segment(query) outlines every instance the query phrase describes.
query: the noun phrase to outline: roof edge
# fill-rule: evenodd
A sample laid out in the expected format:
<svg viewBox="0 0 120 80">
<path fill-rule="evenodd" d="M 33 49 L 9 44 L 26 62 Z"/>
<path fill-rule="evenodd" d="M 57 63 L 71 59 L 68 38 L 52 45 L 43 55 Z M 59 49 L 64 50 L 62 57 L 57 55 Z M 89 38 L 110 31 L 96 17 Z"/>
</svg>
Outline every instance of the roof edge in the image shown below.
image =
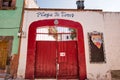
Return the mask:
<svg viewBox="0 0 120 80">
<path fill-rule="evenodd" d="M 62 10 L 67 11 L 98 11 L 102 12 L 104 10 L 100 9 L 61 9 L 57 8 L 59 9 L 51 8 L 23 8 L 26 10 L 32 10 L 30 11 L 35 10 L 44 10 L 57 11 L 64 11 Z"/>
</svg>

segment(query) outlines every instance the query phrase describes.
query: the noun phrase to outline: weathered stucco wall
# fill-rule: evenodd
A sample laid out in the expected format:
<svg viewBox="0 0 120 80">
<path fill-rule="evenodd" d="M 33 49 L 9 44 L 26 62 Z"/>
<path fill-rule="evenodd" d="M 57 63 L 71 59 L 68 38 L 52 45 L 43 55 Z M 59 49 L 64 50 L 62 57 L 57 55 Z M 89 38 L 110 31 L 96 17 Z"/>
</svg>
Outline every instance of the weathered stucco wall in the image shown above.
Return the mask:
<svg viewBox="0 0 120 80">
<path fill-rule="evenodd" d="M 17 32 L 18 33 L 21 22 L 22 14 L 23 4 L 23 0 L 16 0 L 16 9 L 14 10 L 0 10 L 0 36 L 14 36 L 13 42 L 12 53 L 15 53 L 13 54 L 17 53 L 18 49 L 19 39 L 17 36 Z"/>
<path fill-rule="evenodd" d="M 110 70 L 120 69 L 120 62 L 117 61 L 119 61 L 120 49 L 120 37 L 119 33 L 120 29 L 120 13 L 113 13 L 109 12 L 107 13 L 100 11 L 72 11 L 55 10 L 25 10 L 23 24 L 23 31 L 25 34 L 22 39 L 20 51 L 20 55 L 18 71 L 18 76 L 20 76 L 24 77 L 25 75 L 26 62 L 27 52 L 28 30 L 31 23 L 35 21 L 47 19 L 64 19 L 71 20 L 77 22 L 78 22 L 82 25 L 83 29 L 85 50 L 86 63 L 87 77 L 88 78 L 91 80 L 95 80 L 99 79 L 104 80 L 111 80 Z M 104 51 L 106 59 L 106 63 L 90 63 L 90 53 L 89 46 L 88 33 L 95 31 L 103 33 L 104 43 Z M 68 14 L 69 14 L 69 16 L 65 15 Z"/>
<path fill-rule="evenodd" d="M 119 59 L 120 53 L 120 34 L 119 36 L 120 32 L 120 13 L 115 12 L 117 13 L 110 13 L 106 12 L 108 13 L 104 13 L 103 17 L 104 23 L 105 38 L 104 36 L 105 40 L 106 52 L 106 54 L 108 57 L 108 62 L 111 69 L 112 70 L 120 70 L 120 66 L 119 68 L 120 64 L 120 57 Z"/>
</svg>

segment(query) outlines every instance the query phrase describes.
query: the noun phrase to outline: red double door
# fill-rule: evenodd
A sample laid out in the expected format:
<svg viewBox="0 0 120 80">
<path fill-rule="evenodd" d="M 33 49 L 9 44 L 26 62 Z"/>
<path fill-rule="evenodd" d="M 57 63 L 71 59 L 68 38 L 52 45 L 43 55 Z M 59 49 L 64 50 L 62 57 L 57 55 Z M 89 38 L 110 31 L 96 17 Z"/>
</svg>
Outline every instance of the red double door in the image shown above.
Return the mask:
<svg viewBox="0 0 120 80">
<path fill-rule="evenodd" d="M 67 79 L 77 79 L 79 77 L 78 68 L 79 70 L 78 66 L 77 49 L 77 41 L 37 41 L 36 44 L 36 50 L 35 71 L 35 78 L 50 78 Z"/>
</svg>

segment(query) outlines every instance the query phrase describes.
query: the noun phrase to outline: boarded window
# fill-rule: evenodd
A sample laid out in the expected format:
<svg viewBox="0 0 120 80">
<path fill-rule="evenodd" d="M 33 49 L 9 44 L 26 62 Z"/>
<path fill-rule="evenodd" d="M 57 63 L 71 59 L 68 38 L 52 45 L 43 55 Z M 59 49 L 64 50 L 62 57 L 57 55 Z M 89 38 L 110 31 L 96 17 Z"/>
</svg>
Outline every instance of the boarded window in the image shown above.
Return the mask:
<svg viewBox="0 0 120 80">
<path fill-rule="evenodd" d="M 16 1 L 17 0 L 0 0 L 0 9 L 4 9 L 7 10 L 11 9 L 15 9 Z"/>
</svg>

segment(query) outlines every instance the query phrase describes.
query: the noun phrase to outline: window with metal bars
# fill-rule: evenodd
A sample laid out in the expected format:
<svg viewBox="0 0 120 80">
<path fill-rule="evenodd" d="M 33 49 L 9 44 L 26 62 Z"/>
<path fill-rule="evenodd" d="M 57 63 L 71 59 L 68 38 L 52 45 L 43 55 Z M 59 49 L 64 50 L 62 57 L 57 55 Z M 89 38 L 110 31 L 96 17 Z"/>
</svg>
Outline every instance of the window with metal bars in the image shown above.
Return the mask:
<svg viewBox="0 0 120 80">
<path fill-rule="evenodd" d="M 65 27 L 67 28 L 63 27 L 57 26 L 59 27 L 52 26 L 54 27 L 50 26 L 45 26 L 41 28 L 39 28 L 37 29 L 36 34 L 36 39 L 37 41 L 42 40 L 54 41 L 58 40 L 56 41 L 65 41 L 76 40 L 77 39 L 76 36 L 77 38 L 76 31 L 76 30 L 71 28 Z"/>
</svg>

